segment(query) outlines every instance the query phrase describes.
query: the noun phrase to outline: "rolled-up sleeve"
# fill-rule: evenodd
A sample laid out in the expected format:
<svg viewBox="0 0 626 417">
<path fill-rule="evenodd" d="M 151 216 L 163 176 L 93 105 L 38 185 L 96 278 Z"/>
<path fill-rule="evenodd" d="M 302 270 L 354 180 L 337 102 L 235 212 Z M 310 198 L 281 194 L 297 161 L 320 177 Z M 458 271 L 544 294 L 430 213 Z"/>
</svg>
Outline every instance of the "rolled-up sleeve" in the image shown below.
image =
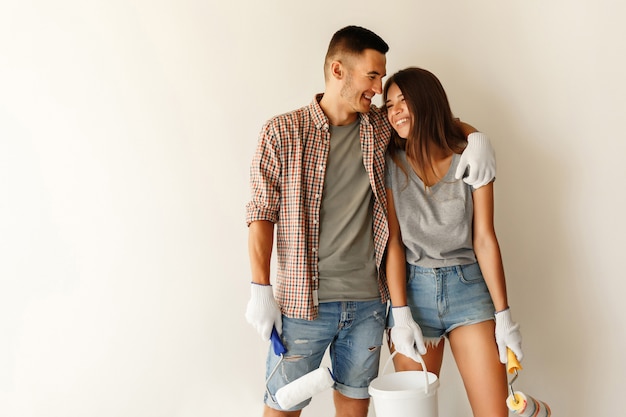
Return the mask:
<svg viewBox="0 0 626 417">
<path fill-rule="evenodd" d="M 281 162 L 280 155 L 280 145 L 276 135 L 271 120 L 263 126 L 260 134 L 257 147 L 251 163 L 250 172 L 251 199 L 246 206 L 246 222 L 248 226 L 255 221 L 263 220 L 277 223 L 279 218 L 280 202 L 280 194 L 281 190 L 280 183 Z"/>
</svg>

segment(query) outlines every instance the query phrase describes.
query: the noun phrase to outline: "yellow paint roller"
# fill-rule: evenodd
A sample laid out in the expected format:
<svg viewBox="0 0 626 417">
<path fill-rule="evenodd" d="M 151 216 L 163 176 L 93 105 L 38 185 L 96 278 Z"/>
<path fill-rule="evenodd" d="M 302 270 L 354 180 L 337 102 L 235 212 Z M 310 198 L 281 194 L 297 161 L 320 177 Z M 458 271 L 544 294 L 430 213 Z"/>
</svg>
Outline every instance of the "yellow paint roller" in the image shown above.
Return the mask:
<svg viewBox="0 0 626 417">
<path fill-rule="evenodd" d="M 508 408 L 512 413 L 521 417 L 551 417 L 551 409 L 546 403 L 529 396 L 519 391 L 514 391 L 513 384 L 518 376 L 518 371 L 523 369 L 516 356 L 511 350 L 507 348 L 507 372 L 515 375 L 509 383 L 510 394 L 506 401 Z"/>
<path fill-rule="evenodd" d="M 523 369 L 514 352 L 509 348 L 507 348 L 507 372 L 511 374 L 515 372 L 517 376 L 517 371 Z"/>
</svg>

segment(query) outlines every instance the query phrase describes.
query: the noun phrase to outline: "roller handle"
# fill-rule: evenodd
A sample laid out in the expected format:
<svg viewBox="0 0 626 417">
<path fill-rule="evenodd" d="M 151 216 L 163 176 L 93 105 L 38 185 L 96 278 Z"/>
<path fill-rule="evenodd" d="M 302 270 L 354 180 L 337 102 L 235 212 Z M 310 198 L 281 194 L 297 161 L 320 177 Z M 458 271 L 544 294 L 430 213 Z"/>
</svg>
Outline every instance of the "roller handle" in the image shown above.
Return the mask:
<svg viewBox="0 0 626 417">
<path fill-rule="evenodd" d="M 521 365 L 513 351 L 509 348 L 507 348 L 507 371 L 510 375 L 518 371 L 523 369 Z"/>
<path fill-rule="evenodd" d="M 270 338 L 273 350 L 276 355 L 279 356 L 285 353 L 286 353 L 287 350 L 282 342 L 281 338 L 276 329 L 276 327 L 273 327 Z"/>
</svg>

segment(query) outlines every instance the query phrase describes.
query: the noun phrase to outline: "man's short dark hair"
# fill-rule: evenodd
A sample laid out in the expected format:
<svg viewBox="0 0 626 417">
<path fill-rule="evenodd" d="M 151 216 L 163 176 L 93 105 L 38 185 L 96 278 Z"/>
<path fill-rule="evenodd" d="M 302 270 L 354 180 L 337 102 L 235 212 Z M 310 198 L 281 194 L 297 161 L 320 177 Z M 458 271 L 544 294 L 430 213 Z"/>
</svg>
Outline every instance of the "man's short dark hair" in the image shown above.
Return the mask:
<svg viewBox="0 0 626 417">
<path fill-rule="evenodd" d="M 327 64 L 331 61 L 344 54 L 353 55 L 361 54 L 365 49 L 372 49 L 384 54 L 388 53 L 389 48 L 388 44 L 379 36 L 370 30 L 359 26 L 350 25 L 338 30 L 333 36 L 330 42 L 326 56 L 325 63 Z"/>
</svg>

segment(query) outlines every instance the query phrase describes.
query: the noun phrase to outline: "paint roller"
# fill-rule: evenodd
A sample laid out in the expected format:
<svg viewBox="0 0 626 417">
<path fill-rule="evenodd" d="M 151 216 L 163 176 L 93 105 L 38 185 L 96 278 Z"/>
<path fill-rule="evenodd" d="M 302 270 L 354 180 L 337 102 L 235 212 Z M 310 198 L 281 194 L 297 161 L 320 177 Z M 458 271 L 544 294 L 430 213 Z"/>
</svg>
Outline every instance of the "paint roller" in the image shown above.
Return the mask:
<svg viewBox="0 0 626 417">
<path fill-rule="evenodd" d="M 521 417 L 551 417 L 551 408 L 544 402 L 538 400 L 519 391 L 514 391 L 513 384 L 518 376 L 518 370 L 522 370 L 522 367 L 512 350 L 507 348 L 507 372 L 511 374 L 514 373 L 515 375 L 509 383 L 509 388 L 510 394 L 507 399 L 506 402 L 509 409 L 512 413 Z"/>
<path fill-rule="evenodd" d="M 325 367 L 321 367 L 300 377 L 277 390 L 276 394 L 272 395 L 269 390 L 268 383 L 277 370 L 284 358 L 284 355 L 287 351 L 277 331 L 274 327 L 271 334 L 271 342 L 274 353 L 281 358 L 280 359 L 266 380 L 266 391 L 270 399 L 275 403 L 279 405 L 281 409 L 287 410 L 300 403 L 312 397 L 316 394 L 324 390 L 333 386 L 335 381 L 329 368 Z"/>
</svg>

